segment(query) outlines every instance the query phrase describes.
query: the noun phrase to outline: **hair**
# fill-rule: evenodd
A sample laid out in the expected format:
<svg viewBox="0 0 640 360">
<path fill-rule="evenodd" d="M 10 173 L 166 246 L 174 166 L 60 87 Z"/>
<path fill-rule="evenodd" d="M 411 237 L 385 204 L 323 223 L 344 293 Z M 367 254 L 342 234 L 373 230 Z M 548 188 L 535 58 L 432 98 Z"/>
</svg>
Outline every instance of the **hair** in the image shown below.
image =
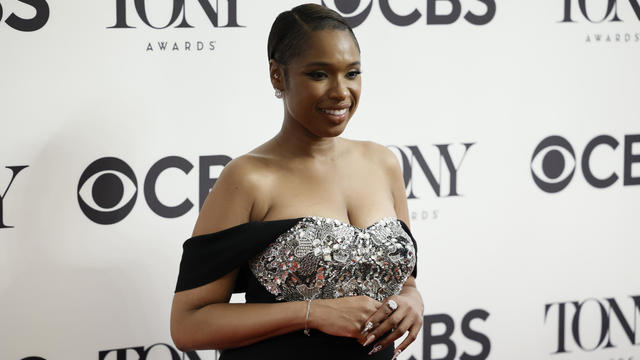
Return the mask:
<svg viewBox="0 0 640 360">
<path fill-rule="evenodd" d="M 303 51 L 304 43 L 312 32 L 327 29 L 332 29 L 349 31 L 359 52 L 360 47 L 351 27 L 341 15 L 334 11 L 326 7 L 315 4 L 304 4 L 279 14 L 272 25 L 268 40 L 267 50 L 269 60 L 273 60 L 282 65 L 289 65 L 293 59 L 300 55 Z"/>
</svg>

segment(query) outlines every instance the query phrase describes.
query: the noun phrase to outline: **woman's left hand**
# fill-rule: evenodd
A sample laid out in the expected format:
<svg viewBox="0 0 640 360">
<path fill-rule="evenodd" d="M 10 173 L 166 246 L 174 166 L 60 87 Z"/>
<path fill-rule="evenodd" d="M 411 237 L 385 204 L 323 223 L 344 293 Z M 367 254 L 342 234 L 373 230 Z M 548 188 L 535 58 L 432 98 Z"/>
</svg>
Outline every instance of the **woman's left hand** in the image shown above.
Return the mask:
<svg viewBox="0 0 640 360">
<path fill-rule="evenodd" d="M 385 348 L 396 340 L 404 335 L 408 330 L 409 333 L 402 343 L 396 348 L 394 358 L 415 340 L 422 327 L 423 321 L 423 304 L 419 293 L 413 286 L 405 286 L 401 294 L 388 297 L 383 301 L 383 305 L 364 322 L 362 334 L 358 341 L 364 346 L 368 345 L 376 341 L 370 354 Z M 379 338 L 391 330 L 394 330 L 382 339 Z M 372 324 L 367 329 L 369 322 Z M 394 306 L 394 301 L 397 307 Z"/>
</svg>

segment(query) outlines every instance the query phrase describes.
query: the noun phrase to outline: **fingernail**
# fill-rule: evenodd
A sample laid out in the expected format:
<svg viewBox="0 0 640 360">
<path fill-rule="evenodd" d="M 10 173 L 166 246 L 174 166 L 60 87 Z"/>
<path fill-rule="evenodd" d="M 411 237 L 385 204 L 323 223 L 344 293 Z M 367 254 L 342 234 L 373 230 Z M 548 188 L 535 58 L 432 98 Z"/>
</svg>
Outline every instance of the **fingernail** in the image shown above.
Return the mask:
<svg viewBox="0 0 640 360">
<path fill-rule="evenodd" d="M 363 346 L 367 346 L 368 345 L 375 339 L 375 335 L 371 334 L 372 335 L 369 335 L 367 339 L 363 345 Z"/>
<path fill-rule="evenodd" d="M 368 354 L 368 355 L 372 355 L 374 353 L 379 352 L 377 351 L 381 350 L 382 346 L 379 344 L 375 346 Z"/>
<path fill-rule="evenodd" d="M 394 355 L 391 360 L 395 360 L 402 351 L 402 349 L 396 349 L 394 353 Z"/>
</svg>

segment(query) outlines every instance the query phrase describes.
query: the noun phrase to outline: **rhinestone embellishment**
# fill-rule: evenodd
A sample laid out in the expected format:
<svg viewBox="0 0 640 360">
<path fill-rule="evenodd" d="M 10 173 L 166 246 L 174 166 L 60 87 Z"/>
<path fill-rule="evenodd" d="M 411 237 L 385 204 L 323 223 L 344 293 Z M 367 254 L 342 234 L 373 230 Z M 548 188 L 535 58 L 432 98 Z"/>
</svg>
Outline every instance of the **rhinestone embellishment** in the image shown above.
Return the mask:
<svg viewBox="0 0 640 360">
<path fill-rule="evenodd" d="M 416 265 L 415 249 L 411 238 L 404 230 L 399 220 L 392 218 L 385 218 L 364 229 L 334 219 L 312 216 L 303 218 L 293 227 L 281 235 L 249 263 L 251 270 L 258 281 L 280 301 L 290 301 L 362 295 L 366 295 L 381 301 L 385 298 L 399 293 L 404 283 Z"/>
</svg>

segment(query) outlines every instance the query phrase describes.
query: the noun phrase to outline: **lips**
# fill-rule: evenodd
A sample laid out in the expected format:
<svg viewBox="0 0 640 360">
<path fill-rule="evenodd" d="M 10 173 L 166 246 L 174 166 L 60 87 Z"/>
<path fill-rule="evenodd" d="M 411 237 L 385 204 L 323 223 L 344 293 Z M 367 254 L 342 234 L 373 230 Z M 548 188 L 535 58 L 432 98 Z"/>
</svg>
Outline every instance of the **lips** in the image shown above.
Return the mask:
<svg viewBox="0 0 640 360">
<path fill-rule="evenodd" d="M 333 104 L 325 106 L 318 106 L 318 110 L 321 112 L 331 115 L 337 116 L 341 116 L 347 114 L 351 108 L 352 104 L 350 103 L 339 103 L 337 104 Z"/>
<path fill-rule="evenodd" d="M 348 108 L 334 109 L 330 109 L 320 108 L 320 111 L 331 115 L 337 116 L 341 116 L 346 114 L 348 110 Z"/>
<path fill-rule="evenodd" d="M 337 125 L 341 124 L 348 119 L 352 104 L 348 103 L 340 103 L 326 106 L 320 106 L 317 108 L 319 112 L 325 116 L 329 121 Z"/>
</svg>

